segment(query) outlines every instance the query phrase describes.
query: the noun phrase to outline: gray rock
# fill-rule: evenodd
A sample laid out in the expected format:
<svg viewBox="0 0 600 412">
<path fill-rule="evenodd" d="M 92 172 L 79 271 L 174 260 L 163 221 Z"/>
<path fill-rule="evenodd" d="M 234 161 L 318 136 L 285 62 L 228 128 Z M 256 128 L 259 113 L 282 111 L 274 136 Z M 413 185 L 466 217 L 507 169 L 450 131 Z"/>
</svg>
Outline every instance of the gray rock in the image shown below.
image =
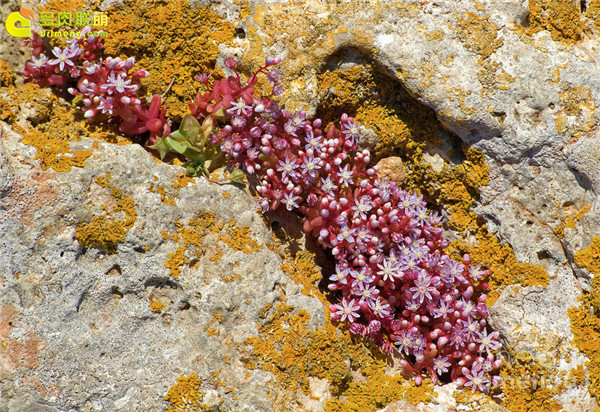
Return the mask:
<svg viewBox="0 0 600 412">
<path fill-rule="evenodd" d="M 228 410 L 271 410 L 267 386 L 272 377 L 266 371 L 245 369 L 239 359 L 250 350 L 244 342 L 247 337 L 258 335 L 257 323 L 264 308 L 286 295 L 287 301 L 310 312 L 314 326 L 325 321 L 322 303 L 300 293 L 300 289 L 280 271 L 281 258 L 265 246 L 271 236 L 255 209 L 253 198 L 237 187 L 212 185 L 203 179 L 196 179 L 178 191 L 172 186 L 182 168 L 156 162 L 144 149 L 136 145 L 119 146 L 101 143 L 83 168 L 75 168 L 67 174 L 41 169 L 32 158 L 27 158 L 27 168 L 18 158 L 25 158 L 19 136 L 3 123 L 3 136 L 0 142 L 1 164 L 4 191 L 0 200 L 0 267 L 1 337 L 8 349 L 0 349 L 1 407 L 10 410 L 165 410 L 164 396 L 180 375 L 195 372 L 202 381 L 200 391 L 205 393 L 206 402 Z M 211 211 L 222 223 L 234 219 L 239 227 L 248 226 L 260 249 L 250 254 L 234 250 L 218 239 L 219 232 L 206 237 L 202 253 L 185 252 L 191 262 L 183 266 L 179 277 L 173 278 L 164 264 L 180 244 L 162 236 L 163 232 L 176 233 L 174 221 L 186 223 L 202 211 Z M 111 202 L 110 189 L 97 185 L 96 177 L 111 174 L 110 184 L 132 198 L 138 218 L 117 247 L 118 253 L 109 254 L 97 247 L 83 248 L 75 238 L 77 224 L 102 213 L 101 205 Z M 162 185 L 177 205 L 164 205 L 160 195 L 148 189 Z M 166 305 L 159 314 L 151 311 L 149 294 Z M 210 261 L 217 248 L 224 253 L 220 260 Z M 92 141 L 84 138 L 78 146 L 91 149 Z M 14 201 L 26 195 L 30 202 L 26 206 Z M 218 386 L 215 373 L 224 384 Z"/>
</svg>

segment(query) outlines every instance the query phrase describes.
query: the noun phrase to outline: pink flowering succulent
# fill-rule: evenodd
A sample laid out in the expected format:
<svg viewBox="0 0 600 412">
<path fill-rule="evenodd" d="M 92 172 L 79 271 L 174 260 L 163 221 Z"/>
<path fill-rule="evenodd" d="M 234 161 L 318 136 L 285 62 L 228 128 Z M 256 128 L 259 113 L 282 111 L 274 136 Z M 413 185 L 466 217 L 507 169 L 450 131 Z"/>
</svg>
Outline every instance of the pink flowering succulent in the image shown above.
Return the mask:
<svg viewBox="0 0 600 412">
<path fill-rule="evenodd" d="M 64 85 L 75 81 L 77 86 L 67 89 L 72 94 L 82 96 L 84 116 L 90 120 L 108 120 L 119 124 L 120 131 L 128 135 L 135 135 L 149 132 L 149 142 L 154 143 L 158 137 L 169 134 L 170 128 L 165 117 L 166 109 L 161 107 L 161 97 L 157 95 L 153 96 L 150 106 L 146 106 L 138 96 L 137 91 L 141 84 L 140 80 L 148 76 L 148 72 L 142 69 L 134 69 L 135 58 L 131 57 L 126 60 L 111 57 L 101 58 L 103 45 L 99 38 L 91 35 L 91 29 L 88 25 L 82 30 L 80 38 L 69 40 L 64 50 L 56 46 L 52 51 L 53 59 L 44 53 L 43 42 L 37 33 L 26 43 L 32 47 L 32 59 L 26 63 L 23 73 L 26 82 L 33 82 L 41 86 Z"/>
<path fill-rule="evenodd" d="M 442 238 L 441 217 L 428 211 L 420 195 L 408 193 L 394 183 L 378 178 L 376 168 L 368 167 L 371 157 L 369 151 L 356 149 L 361 136 L 355 120 L 343 114 L 338 128 L 333 125 L 323 132 L 321 120 L 308 120 L 304 112 L 293 114 L 280 108 L 274 97 L 282 91 L 280 83 L 281 72 L 273 66 L 279 62 L 270 58 L 244 84 L 239 73 L 214 83 L 212 91 L 199 95 L 190 107 L 193 115 L 199 120 L 214 116 L 221 108 L 213 139 L 233 165 L 257 176 L 258 205 L 262 211 L 293 211 L 301 217 L 304 231 L 315 238 L 323 248 L 330 250 L 336 265 L 336 273 L 330 276 L 329 288 L 340 300 L 329 307 L 332 319 L 349 325 L 350 332 L 372 341 L 386 353 L 391 353 L 395 348 L 406 355 L 401 362 L 407 375 L 413 376 L 418 385 L 428 375 L 435 384 L 440 378 L 454 380 L 474 390 L 486 391 L 500 382 L 496 372 L 502 364 L 493 354 L 500 348 L 498 332 L 487 333 L 486 278 L 490 272 L 472 264 L 466 254 L 461 262 L 456 262 L 444 251 L 450 242 Z M 254 87 L 259 73 L 265 73 L 273 91 L 269 96 L 256 96 Z"/>
<path fill-rule="evenodd" d="M 87 27 L 82 38 L 71 41 L 65 49 L 54 48 L 52 59 L 45 54 L 37 35 L 29 42 L 35 54 L 23 72 L 27 80 L 42 85 L 63 85 L 76 80 L 76 86 L 69 89 L 70 93 L 81 96 L 86 119 L 119 122 L 121 132 L 131 135 L 149 133 L 148 142 L 163 155 L 170 150 L 188 158 L 188 172 L 208 174 L 207 161 L 225 156 L 232 167 L 256 175 L 258 206 L 263 212 L 294 213 L 301 218 L 303 230 L 332 254 L 337 272 L 329 277 L 328 287 L 337 302 L 329 307 L 332 320 L 348 325 L 350 333 L 371 341 L 385 353 L 396 352 L 407 376 L 412 376 L 419 385 L 427 375 L 435 382 L 450 379 L 474 390 L 488 391 L 491 386 L 500 384 L 497 372 L 502 363 L 494 355 L 500 348 L 498 332 L 488 332 L 486 296 L 488 271 L 473 265 L 467 255 L 458 263 L 445 252 L 449 242 L 442 237 L 441 217 L 428 211 L 421 195 L 407 192 L 393 183 L 378 177 L 376 168 L 370 167 L 370 151 L 356 148 L 361 136 L 356 121 L 344 113 L 338 126 L 332 125 L 323 131 L 321 119 L 309 120 L 303 111 L 293 114 L 279 106 L 275 98 L 283 95 L 279 59 L 271 58 L 245 81 L 236 69 L 236 61 L 228 59 L 226 64 L 235 74 L 213 82 L 209 92 L 198 93 L 179 129 L 172 133 L 159 95 L 154 96 L 149 106 L 144 105 L 137 94 L 141 79 L 149 75 L 144 69 L 134 69 L 135 59 L 103 58 L 100 40 L 89 36 Z M 255 87 L 262 73 L 270 85 L 270 94 L 258 96 Z M 211 75 L 203 74 L 196 78 L 207 85 Z"/>
</svg>

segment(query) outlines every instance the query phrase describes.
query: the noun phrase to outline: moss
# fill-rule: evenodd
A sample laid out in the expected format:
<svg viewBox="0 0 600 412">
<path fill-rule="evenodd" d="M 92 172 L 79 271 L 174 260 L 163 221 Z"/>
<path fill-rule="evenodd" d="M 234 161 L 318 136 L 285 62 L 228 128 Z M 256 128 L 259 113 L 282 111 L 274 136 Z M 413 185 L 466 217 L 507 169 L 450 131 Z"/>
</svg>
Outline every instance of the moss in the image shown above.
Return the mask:
<svg viewBox="0 0 600 412">
<path fill-rule="evenodd" d="M 577 265 L 588 270 L 593 275 L 591 292 L 585 294 L 580 298 L 581 304 L 577 307 L 573 307 L 568 309 L 569 316 L 571 320 L 571 330 L 574 336 L 573 342 L 590 360 L 586 363 L 589 373 L 589 390 L 591 395 L 599 399 L 600 395 L 600 236 L 594 238 L 589 246 L 585 249 L 581 250 L 576 253 L 574 258 Z"/>
<path fill-rule="evenodd" d="M 575 43 L 581 40 L 584 31 L 584 27 L 580 19 L 580 11 L 574 1 L 560 0 L 529 0 L 529 13 L 528 17 L 529 25 L 527 29 L 527 34 L 532 34 L 544 30 L 548 30 L 555 41 L 561 41 L 569 43 Z"/>
<path fill-rule="evenodd" d="M 127 230 L 131 228 L 137 219 L 137 213 L 135 210 L 135 203 L 131 197 L 122 194 L 121 190 L 110 186 L 110 175 L 99 176 L 95 181 L 97 185 L 106 189 L 111 189 L 112 205 L 103 204 L 102 208 L 108 215 L 95 216 L 90 223 L 80 222 L 77 227 L 75 239 L 85 248 L 98 247 L 110 254 L 116 253 L 118 244 L 123 242 L 127 234 Z M 122 216 L 119 220 L 118 216 Z"/>
<path fill-rule="evenodd" d="M 235 33 L 233 25 L 225 21 L 208 6 L 196 7 L 184 0 L 150 2 L 139 0 L 116 5 L 108 9 L 110 23 L 105 43 L 107 55 L 126 57 L 135 56 L 139 67 L 148 70 L 151 75 L 142 81 L 148 95 L 165 94 L 164 102 L 167 108 L 167 116 L 173 119 L 178 119 L 188 112 L 187 102 L 193 101 L 197 91 L 202 86 L 195 78 L 196 74 L 207 72 L 217 76 L 222 75 L 222 71 L 216 67 L 216 59 L 219 52 L 218 44 L 230 45 Z M 167 88 L 173 82 L 168 93 Z"/>
</svg>

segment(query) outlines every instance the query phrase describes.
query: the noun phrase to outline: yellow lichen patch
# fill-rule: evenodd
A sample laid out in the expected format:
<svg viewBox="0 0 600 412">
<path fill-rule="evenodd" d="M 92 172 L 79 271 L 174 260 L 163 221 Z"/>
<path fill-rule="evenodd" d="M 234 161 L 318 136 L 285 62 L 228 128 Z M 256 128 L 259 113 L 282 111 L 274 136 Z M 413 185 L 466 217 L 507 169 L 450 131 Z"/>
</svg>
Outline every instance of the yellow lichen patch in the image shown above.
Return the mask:
<svg viewBox="0 0 600 412">
<path fill-rule="evenodd" d="M 397 114 L 382 106 L 374 105 L 370 107 L 361 107 L 357 109 L 356 121 L 370 128 L 378 135 L 378 142 L 372 152 L 376 159 L 387 157 L 401 153 L 412 153 L 421 146 L 414 140 L 411 130 L 408 125 L 397 116 Z"/>
<path fill-rule="evenodd" d="M 180 243 L 175 252 L 169 254 L 164 266 L 169 269 L 169 274 L 175 277 L 180 276 L 182 265 L 190 263 L 191 259 L 186 256 L 186 250 L 191 250 L 196 256 L 200 256 L 203 252 L 203 237 L 211 233 L 215 233 L 219 231 L 223 228 L 223 224 L 219 222 L 214 214 L 209 211 L 204 212 L 200 211 L 199 217 L 191 219 L 186 227 L 180 220 L 175 222 L 176 233 L 170 234 L 163 231 L 163 238 L 169 238 L 175 242 Z"/>
<path fill-rule="evenodd" d="M 595 126 L 596 122 L 594 115 L 596 107 L 596 103 L 591 96 L 591 90 L 583 86 L 569 87 L 559 94 L 559 110 L 556 116 L 555 123 L 558 133 L 566 133 L 573 138 L 578 138 L 581 132 L 588 132 Z"/>
<path fill-rule="evenodd" d="M 528 17 L 529 23 L 529 27 L 525 30 L 529 35 L 544 30 L 548 30 L 555 41 L 562 41 L 570 43 L 574 43 L 578 41 L 582 38 L 584 27 L 580 19 L 580 11 L 574 1 L 560 0 L 529 0 L 529 13 Z"/>
<path fill-rule="evenodd" d="M 324 71 L 318 78 L 320 104 L 330 111 L 335 111 L 335 116 L 319 111 L 319 116 L 328 120 L 333 117 L 337 117 L 345 112 L 347 113 L 359 106 L 365 100 L 371 95 L 371 89 L 375 87 L 374 80 L 368 67 L 358 65 L 344 70 L 337 69 Z"/>
<path fill-rule="evenodd" d="M 37 150 L 35 158 L 40 160 L 40 165 L 44 170 L 51 168 L 59 172 L 69 172 L 73 166 L 78 167 L 84 166 L 84 162 L 91 154 L 92 150 L 70 150 L 69 141 L 78 141 L 82 135 L 86 134 L 85 122 L 75 120 L 74 111 L 67 107 L 62 106 L 58 98 L 47 90 L 40 89 L 37 85 L 28 83 L 20 87 L 8 87 L 3 89 L 0 95 L 2 114 L 0 119 L 13 123 L 25 109 L 25 117 L 35 126 L 25 128 L 15 125 L 15 131 L 23 135 L 23 143 L 34 146 Z"/>
<path fill-rule="evenodd" d="M 123 242 L 127 233 L 121 221 L 114 221 L 107 217 L 107 216 L 95 216 L 91 223 L 85 224 L 80 224 L 77 228 L 77 233 L 75 238 L 84 248 L 98 247 L 112 254 L 117 252 L 117 244 Z"/>
<path fill-rule="evenodd" d="M 455 259 L 460 260 L 463 254 L 468 253 L 475 264 L 480 264 L 491 271 L 490 282 L 492 290 L 488 295 L 488 305 L 492 305 L 506 285 L 519 284 L 526 286 L 547 286 L 549 280 L 547 272 L 541 266 L 518 262 L 510 246 L 501 244 L 498 238 L 488 232 L 484 224 L 470 208 L 478 195 L 478 188 L 489 182 L 489 173 L 483 153 L 471 148 L 463 148 L 462 153 L 467 159 L 453 167 L 447 164 L 437 173 L 431 165 L 412 159 L 408 160 L 406 169 L 405 190 L 418 191 L 430 202 L 446 207 L 450 213 L 449 226 L 464 236 L 450 244 L 448 251 Z M 472 235 L 467 241 L 466 235 Z"/>
<path fill-rule="evenodd" d="M 596 0 L 588 0 L 586 5 L 585 16 L 592 21 L 595 27 L 593 28 L 596 30 L 600 23 L 600 1 Z"/>
<path fill-rule="evenodd" d="M 85 166 L 85 160 L 92 154 L 92 150 L 80 150 L 72 151 L 68 142 L 59 138 L 54 134 L 41 132 L 40 130 L 33 128 L 25 129 L 23 137 L 23 143 L 34 146 L 37 150 L 35 159 L 39 159 L 41 168 L 45 170 L 50 168 L 58 172 L 66 172 L 70 171 L 72 167 L 81 167 Z"/>
<path fill-rule="evenodd" d="M 225 227 L 226 231 L 225 233 L 219 235 L 219 239 L 228 245 L 228 247 L 236 251 L 240 251 L 247 254 L 255 252 L 262 249 L 262 246 L 252 238 L 249 226 L 238 227 L 232 218 Z"/>
<path fill-rule="evenodd" d="M 106 188 L 110 188 L 111 186 L 111 182 L 112 178 L 111 174 L 107 174 L 99 176 L 94 179 L 94 182 L 101 187 Z"/>
<path fill-rule="evenodd" d="M 566 372 L 561 372 L 557 374 L 556 365 L 545 364 L 532 357 L 530 353 L 517 353 L 510 351 L 511 355 L 507 364 L 501 369 L 500 374 L 503 380 L 502 385 L 498 388 L 493 390 L 496 394 L 501 393 L 501 405 L 505 407 L 512 412 L 545 411 L 562 411 L 562 405 L 553 397 L 560 394 L 566 389 L 564 383 Z"/>
<path fill-rule="evenodd" d="M 173 184 L 173 188 L 179 191 L 182 188 L 186 186 L 190 183 L 194 183 L 194 179 L 190 177 L 189 177 L 184 173 L 180 173 L 177 177 L 174 183 Z"/>
<path fill-rule="evenodd" d="M 401 18 L 410 18 L 418 14 L 419 6 L 400 2 L 392 3 L 373 0 L 369 2 L 369 13 L 365 15 L 357 14 L 353 3 L 339 2 L 298 1 L 272 4 L 268 7 L 260 6 L 254 8 L 254 15 L 247 19 L 249 26 L 247 32 L 251 46 L 244 59 L 248 61 L 248 67 L 255 68 L 264 62 L 265 51 L 276 45 L 286 48 L 287 56 L 281 63 L 281 69 L 285 74 L 284 83 L 300 78 L 306 83 L 312 80 L 313 76 L 312 70 L 338 51 L 341 45 L 350 43 L 365 52 L 372 52 L 374 39 L 362 27 L 372 26 L 375 22 L 384 20 L 386 16 L 392 13 Z M 306 87 L 304 93 L 294 94 L 294 98 L 300 101 L 286 101 L 285 106 L 297 107 L 314 97 L 312 87 Z M 286 90 L 289 90 L 288 84 L 284 84 Z"/>
<path fill-rule="evenodd" d="M 187 102 L 192 101 L 201 85 L 194 77 L 200 73 L 214 73 L 212 77 L 222 75 L 221 71 L 215 67 L 219 44 L 230 44 L 235 32 L 232 24 L 225 21 L 208 6 L 196 7 L 184 0 L 147 2 L 139 0 L 115 5 L 108 10 L 110 23 L 107 28 L 106 47 L 106 55 L 126 57 L 134 56 L 137 60 L 137 67 L 149 70 L 150 76 L 142 81 L 148 95 L 167 93 L 164 100 L 168 117 L 178 119 L 188 112 Z M 173 82 L 169 91 L 166 89 Z"/>
<path fill-rule="evenodd" d="M 375 410 L 402 399 L 414 403 L 431 401 L 434 395 L 433 388 L 427 381 L 419 388 L 414 388 L 398 375 L 391 376 L 385 374 L 387 358 L 370 350 L 361 343 L 352 340 L 347 331 L 338 330 L 329 322 L 322 327 L 312 330 L 307 326 L 311 315 L 300 309 L 296 313 L 291 305 L 281 302 L 273 307 L 266 307 L 263 314 L 265 317 L 269 312 L 268 322 L 259 327 L 259 336 L 246 339 L 253 347 L 255 354 L 245 361 L 246 367 L 251 369 L 258 367 L 274 374 L 278 379 L 278 396 L 291 398 L 298 389 L 310 394 L 309 376 L 328 380 L 332 397 L 327 403 L 325 410 L 330 412 Z M 363 375 L 356 382 L 352 376 Z"/>
<path fill-rule="evenodd" d="M 170 407 L 166 412 L 186 412 L 207 410 L 201 405 L 201 399 L 204 395 L 199 390 L 201 382 L 194 372 L 187 377 L 182 374 L 164 397 L 170 403 Z"/>
<path fill-rule="evenodd" d="M 575 263 L 579 266 L 585 268 L 595 275 L 597 275 L 600 279 L 600 237 L 595 237 L 588 248 L 577 252 L 575 255 Z M 600 300 L 594 303 L 598 303 L 600 307 Z M 599 296 L 600 298 L 600 290 L 598 290 Z"/>
<path fill-rule="evenodd" d="M 131 228 L 137 218 L 137 213 L 135 210 L 135 204 L 132 198 L 126 195 L 123 195 L 120 189 L 110 187 L 110 175 L 105 175 L 97 178 L 95 181 L 100 187 L 107 188 L 111 188 L 111 204 L 102 204 L 102 208 L 108 215 L 103 215 L 95 216 L 90 223 L 81 222 L 77 227 L 75 239 L 85 248 L 98 247 L 104 250 L 110 254 L 117 253 L 117 244 L 124 241 L 127 234 L 127 229 Z"/>
<path fill-rule="evenodd" d="M 574 386 L 581 386 L 585 384 L 586 382 L 587 376 L 585 368 L 581 365 L 579 365 L 575 368 L 572 368 L 569 375 L 569 382 Z"/>
<path fill-rule="evenodd" d="M 454 30 L 457 34 L 467 49 L 480 56 L 482 60 L 487 58 L 502 46 L 504 40 L 498 37 L 498 31 L 499 27 L 494 23 L 489 20 L 489 16 L 480 16 L 474 13 L 469 12 L 465 12 L 457 18 Z"/>
<path fill-rule="evenodd" d="M 242 276 L 239 274 L 228 274 L 230 275 L 219 274 L 220 278 L 224 281 L 229 283 L 241 278 Z"/>
<path fill-rule="evenodd" d="M 575 263 L 579 266 L 588 270 L 593 274 L 592 283 L 592 289 L 590 293 L 585 293 L 580 299 L 581 305 L 567 309 L 571 320 L 571 330 L 574 336 L 574 344 L 590 359 L 586 364 L 589 374 L 589 387 L 590 394 L 598 399 L 600 396 L 600 237 L 595 237 L 587 248 L 579 251 L 575 255 Z"/>
<path fill-rule="evenodd" d="M 588 205 L 583 208 L 572 213 L 567 215 L 557 226 L 554 231 L 557 236 L 562 239 L 564 236 L 564 231 L 566 228 L 575 229 L 577 222 L 584 218 L 585 214 L 592 208 Z"/>
<path fill-rule="evenodd" d="M 223 255 L 223 254 L 222 250 L 218 247 L 217 247 L 209 258 L 209 260 L 215 262 L 221 259 Z"/>
<path fill-rule="evenodd" d="M 453 252 L 460 251 L 460 256 L 464 253 L 468 253 L 472 261 L 476 264 L 481 264 L 488 268 L 491 272 L 489 279 L 492 290 L 488 295 L 487 305 L 492 305 L 500 294 L 504 286 L 515 284 L 520 284 L 523 286 L 538 286 L 547 287 L 549 280 L 548 273 L 542 267 L 527 263 L 518 262 L 511 247 L 505 244 L 501 244 L 498 238 L 488 232 L 483 228 L 476 233 L 477 242 L 473 244 L 469 244 L 464 240 L 458 240 L 452 243 L 448 251 Z"/>
<path fill-rule="evenodd" d="M 166 305 L 162 302 L 160 300 L 156 300 L 152 295 L 149 295 L 149 303 L 151 311 L 157 313 L 161 313 L 163 309 Z"/>
<path fill-rule="evenodd" d="M 317 286 L 318 282 L 322 277 L 321 270 L 315 265 L 314 258 L 314 254 L 306 250 L 300 250 L 293 258 L 287 255 L 280 267 L 282 271 L 296 283 L 303 286 L 302 292 L 308 296 L 314 296 L 321 299 L 322 302 L 327 305 L 328 303 L 324 295 L 318 292 Z"/>
<path fill-rule="evenodd" d="M 0 86 L 5 87 L 14 86 L 16 78 L 12 69 L 4 60 L 0 60 Z"/>
<path fill-rule="evenodd" d="M 168 205 L 177 206 L 176 202 L 171 194 L 167 193 L 165 187 L 162 185 L 156 185 L 156 186 L 153 184 L 149 187 L 149 191 L 154 193 L 158 193 L 160 195 L 161 201 L 163 204 Z"/>
</svg>

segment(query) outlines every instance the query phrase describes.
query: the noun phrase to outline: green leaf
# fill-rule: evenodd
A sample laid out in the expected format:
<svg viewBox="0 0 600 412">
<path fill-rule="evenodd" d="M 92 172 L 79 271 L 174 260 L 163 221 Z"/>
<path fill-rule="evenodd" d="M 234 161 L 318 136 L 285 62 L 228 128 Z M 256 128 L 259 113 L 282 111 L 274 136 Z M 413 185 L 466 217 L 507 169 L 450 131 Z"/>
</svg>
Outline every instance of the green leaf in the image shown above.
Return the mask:
<svg viewBox="0 0 600 412">
<path fill-rule="evenodd" d="M 177 140 L 183 141 L 187 141 L 187 135 L 183 134 L 181 130 L 178 130 L 171 133 L 170 136 L 176 139 Z"/>
<path fill-rule="evenodd" d="M 200 174 L 204 174 L 208 177 L 208 172 L 206 169 L 205 164 L 206 160 L 204 156 L 199 153 L 195 158 L 189 161 L 186 165 L 186 172 L 188 175 L 197 176 Z"/>
<path fill-rule="evenodd" d="M 193 144 L 196 143 L 201 134 L 201 125 L 194 116 L 190 114 L 186 114 L 183 119 L 180 126 L 179 130 L 183 135 L 187 137 L 186 141 L 187 140 Z"/>
<path fill-rule="evenodd" d="M 164 159 L 165 155 L 172 150 L 166 141 L 166 138 L 158 138 L 156 143 L 154 145 L 150 146 L 149 147 L 158 151 L 160 156 L 161 160 Z"/>
<path fill-rule="evenodd" d="M 241 169 L 237 168 L 236 167 L 229 175 L 229 179 L 234 182 L 242 184 L 246 184 L 247 180 L 246 181 L 246 176 Z"/>
<path fill-rule="evenodd" d="M 178 153 L 183 154 L 184 154 L 189 147 L 189 143 L 186 141 L 181 141 L 171 136 L 167 136 L 166 141 L 166 142 L 172 150 Z"/>
</svg>

